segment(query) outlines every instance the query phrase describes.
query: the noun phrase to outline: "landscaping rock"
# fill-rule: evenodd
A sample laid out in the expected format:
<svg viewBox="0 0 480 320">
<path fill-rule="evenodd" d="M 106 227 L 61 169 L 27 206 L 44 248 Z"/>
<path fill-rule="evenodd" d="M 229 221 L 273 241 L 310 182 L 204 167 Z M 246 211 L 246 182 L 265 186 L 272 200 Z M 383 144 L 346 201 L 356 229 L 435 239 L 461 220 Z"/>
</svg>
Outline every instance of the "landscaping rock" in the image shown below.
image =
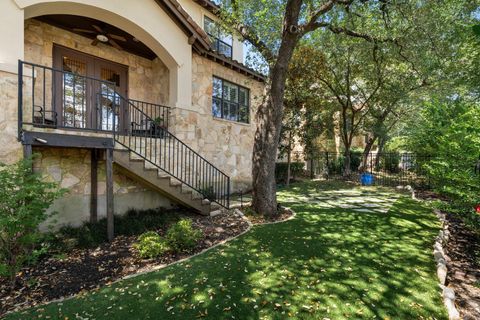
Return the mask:
<svg viewBox="0 0 480 320">
<path fill-rule="evenodd" d="M 213 217 L 220 215 L 225 213 L 223 209 L 220 209 L 210 212 L 210 216 Z"/>
<path fill-rule="evenodd" d="M 449 320 L 461 320 L 460 315 L 458 311 L 455 306 L 455 294 L 453 290 L 451 288 L 444 286 L 443 289 L 443 296 L 445 305 L 447 309 Z"/>
</svg>

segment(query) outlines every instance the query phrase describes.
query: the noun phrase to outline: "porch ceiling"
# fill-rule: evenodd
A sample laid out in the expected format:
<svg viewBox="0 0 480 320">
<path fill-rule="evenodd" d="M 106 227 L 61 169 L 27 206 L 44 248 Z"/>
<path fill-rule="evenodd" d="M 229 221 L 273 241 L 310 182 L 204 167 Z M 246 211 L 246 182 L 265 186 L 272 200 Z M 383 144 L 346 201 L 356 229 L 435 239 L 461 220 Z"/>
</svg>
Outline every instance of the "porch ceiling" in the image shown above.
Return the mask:
<svg viewBox="0 0 480 320">
<path fill-rule="evenodd" d="M 36 17 L 36 19 L 46 23 L 91 39 L 94 40 L 98 34 L 111 34 L 117 37 L 117 39 L 113 39 L 124 51 L 152 60 L 158 56 L 155 53 L 143 43 L 135 39 L 135 37 L 124 31 L 116 27 L 101 21 L 91 18 L 73 15 L 47 15 Z M 97 31 L 94 26 L 98 27 L 103 31 L 101 32 Z M 125 39 L 127 41 L 118 40 L 118 36 Z M 111 45 L 109 42 L 103 44 Z M 93 32 L 86 32 L 90 30 Z"/>
</svg>

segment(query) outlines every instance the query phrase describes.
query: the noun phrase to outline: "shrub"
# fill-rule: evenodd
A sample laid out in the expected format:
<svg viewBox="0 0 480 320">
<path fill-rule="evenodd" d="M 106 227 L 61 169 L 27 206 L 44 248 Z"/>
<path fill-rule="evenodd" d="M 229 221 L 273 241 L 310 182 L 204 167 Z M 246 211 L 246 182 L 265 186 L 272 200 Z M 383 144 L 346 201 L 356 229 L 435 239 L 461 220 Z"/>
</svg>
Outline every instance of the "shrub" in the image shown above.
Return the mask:
<svg viewBox="0 0 480 320">
<path fill-rule="evenodd" d="M 381 168 L 382 168 L 388 172 L 392 173 L 396 173 L 400 172 L 400 166 L 399 168 L 401 158 L 399 153 L 393 152 L 395 153 L 388 153 L 381 155 L 380 162 L 380 164 Z"/>
<path fill-rule="evenodd" d="M 345 170 L 345 157 L 344 153 L 337 154 L 335 153 L 329 153 L 329 157 L 327 165 L 329 175 L 343 174 Z M 355 148 L 350 151 L 350 168 L 351 172 L 357 172 L 360 165 L 362 161 L 362 152 Z"/>
<path fill-rule="evenodd" d="M 137 250 L 140 257 L 143 258 L 155 258 L 163 254 L 169 250 L 167 243 L 159 234 L 153 231 L 149 231 L 144 233 L 138 237 L 138 241 L 132 246 Z"/>
<path fill-rule="evenodd" d="M 161 228 L 170 223 L 178 220 L 178 212 L 165 211 L 164 209 L 158 208 L 159 209 L 138 210 L 132 209 L 128 210 L 126 214 L 121 216 L 115 216 L 114 223 L 114 227 L 116 235 L 123 235 L 127 236 L 138 235 L 149 230 Z M 73 227 L 67 226 L 60 229 L 57 233 L 52 236 L 52 245 L 57 248 L 57 251 L 68 251 L 75 247 L 84 248 L 92 248 L 108 241 L 106 230 L 107 230 L 107 222 L 105 217 L 94 223 L 88 222 L 79 227 Z"/>
<path fill-rule="evenodd" d="M 39 225 L 54 214 L 46 211 L 51 205 L 65 190 L 59 190 L 55 183 L 43 182 L 41 176 L 32 172 L 32 159 L 26 159 L 11 165 L 1 165 L 0 172 L 0 223 L 0 275 L 9 277 L 13 287 L 15 283 L 15 275 L 24 264 L 33 260 L 45 250 L 41 249 L 35 250 L 42 238 L 41 234 L 38 229 Z"/>
<path fill-rule="evenodd" d="M 275 172 L 275 174 L 277 182 L 285 182 L 287 178 L 288 163 L 280 162 L 276 163 Z M 305 164 L 302 162 L 291 162 L 291 168 L 290 166 L 291 174 L 291 178 L 294 179 L 297 177 L 302 176 L 304 173 L 304 168 Z"/>
<path fill-rule="evenodd" d="M 450 210 L 459 213 L 467 223 L 474 225 L 476 229 L 480 229 L 480 219 L 473 209 L 474 206 L 480 203 L 480 177 L 475 171 L 475 165 L 478 165 L 480 152 L 480 106 L 478 102 L 466 101 L 459 99 L 445 102 L 439 101 L 433 101 L 425 105 L 413 124 L 410 130 L 407 142 L 408 149 L 421 155 L 432 156 L 430 160 L 425 159 L 416 163 L 417 167 L 426 172 L 433 188 L 450 200 Z"/>
<path fill-rule="evenodd" d="M 193 229 L 191 220 L 186 219 L 182 219 L 171 226 L 166 235 L 166 239 L 168 244 L 173 250 L 178 252 L 185 251 L 189 251 L 193 249 L 196 245 L 198 241 L 202 236 L 202 232 L 198 230 Z"/>
</svg>

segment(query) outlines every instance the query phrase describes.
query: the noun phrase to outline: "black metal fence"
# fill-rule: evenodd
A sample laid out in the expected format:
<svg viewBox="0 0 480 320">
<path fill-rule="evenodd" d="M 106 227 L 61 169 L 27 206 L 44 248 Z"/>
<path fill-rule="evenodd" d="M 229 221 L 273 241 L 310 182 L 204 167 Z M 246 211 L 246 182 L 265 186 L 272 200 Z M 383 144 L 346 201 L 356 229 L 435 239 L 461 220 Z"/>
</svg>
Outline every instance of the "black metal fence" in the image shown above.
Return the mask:
<svg viewBox="0 0 480 320">
<path fill-rule="evenodd" d="M 373 178 L 372 184 L 378 186 L 390 186 L 392 187 L 409 185 L 416 188 L 428 189 L 430 186 L 430 179 L 427 169 L 428 163 L 434 159 L 431 155 L 419 155 L 412 153 L 397 153 L 393 152 L 383 153 L 372 152 L 365 156 L 362 152 L 351 152 L 347 154 L 334 152 L 321 152 L 310 158 L 307 165 L 311 178 L 321 178 L 329 180 L 342 180 L 360 182 L 363 174 L 370 174 Z"/>
</svg>

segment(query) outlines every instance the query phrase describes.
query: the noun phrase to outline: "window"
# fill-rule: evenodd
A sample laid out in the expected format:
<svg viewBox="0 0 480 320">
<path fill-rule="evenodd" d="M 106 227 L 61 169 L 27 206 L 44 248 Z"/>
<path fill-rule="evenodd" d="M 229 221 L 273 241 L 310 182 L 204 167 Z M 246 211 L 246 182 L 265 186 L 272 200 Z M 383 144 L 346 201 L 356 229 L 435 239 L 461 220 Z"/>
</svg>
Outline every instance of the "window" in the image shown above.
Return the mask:
<svg viewBox="0 0 480 320">
<path fill-rule="evenodd" d="M 218 24 L 217 24 L 211 19 L 205 16 L 204 19 L 204 28 L 207 34 L 209 35 L 212 42 L 212 48 L 219 53 L 224 55 L 232 59 L 232 53 L 233 39 L 232 35 L 225 33 Z"/>
<path fill-rule="evenodd" d="M 240 122 L 247 123 L 249 122 L 249 89 L 237 85 L 222 79 L 213 76 L 213 83 L 212 112 L 214 117 Z"/>
</svg>

